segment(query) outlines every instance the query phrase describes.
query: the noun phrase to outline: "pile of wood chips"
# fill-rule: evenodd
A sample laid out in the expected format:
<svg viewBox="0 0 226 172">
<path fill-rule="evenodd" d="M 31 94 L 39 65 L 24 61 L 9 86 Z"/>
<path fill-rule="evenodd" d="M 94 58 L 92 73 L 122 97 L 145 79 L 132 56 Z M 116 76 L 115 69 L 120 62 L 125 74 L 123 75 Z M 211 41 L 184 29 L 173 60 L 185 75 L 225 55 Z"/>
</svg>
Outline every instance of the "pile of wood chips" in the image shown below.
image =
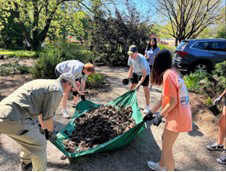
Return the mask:
<svg viewBox="0 0 226 172">
<path fill-rule="evenodd" d="M 64 145 L 66 150 L 71 153 L 78 151 L 88 150 L 97 146 L 98 145 L 108 141 L 122 134 L 137 125 L 132 117 L 132 107 L 122 108 L 116 108 L 112 106 L 100 106 L 99 108 L 87 112 L 74 120 L 75 129 L 70 135 L 66 129 L 64 133 L 68 135 L 69 139 L 64 141 Z"/>
</svg>

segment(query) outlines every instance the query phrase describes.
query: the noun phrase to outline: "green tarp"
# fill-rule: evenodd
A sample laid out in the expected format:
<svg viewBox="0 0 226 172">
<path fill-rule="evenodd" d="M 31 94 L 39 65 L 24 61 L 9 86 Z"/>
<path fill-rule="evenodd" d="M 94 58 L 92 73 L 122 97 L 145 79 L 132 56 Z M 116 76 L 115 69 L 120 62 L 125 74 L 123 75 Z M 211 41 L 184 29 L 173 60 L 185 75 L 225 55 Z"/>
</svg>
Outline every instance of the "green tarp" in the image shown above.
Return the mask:
<svg viewBox="0 0 226 172">
<path fill-rule="evenodd" d="M 79 102 L 76 108 L 76 110 L 68 125 L 57 134 L 57 139 L 53 144 L 69 158 L 73 158 L 84 155 L 96 153 L 105 151 L 109 151 L 113 150 L 118 149 L 125 146 L 131 142 L 145 127 L 142 116 L 139 109 L 135 91 L 129 91 L 112 101 L 104 105 L 112 105 L 116 107 L 122 107 L 124 108 L 128 106 L 131 106 L 133 112 L 132 115 L 137 125 L 121 135 L 120 135 L 109 141 L 99 145 L 94 148 L 87 150 L 74 153 L 71 153 L 67 152 L 64 148 L 63 141 L 67 139 L 68 139 L 68 134 L 67 136 L 64 132 L 66 129 L 70 135 L 74 129 L 74 125 L 73 123 L 74 119 L 78 117 L 84 113 L 88 110 L 91 110 L 100 106 L 100 105 L 87 100 Z"/>
</svg>

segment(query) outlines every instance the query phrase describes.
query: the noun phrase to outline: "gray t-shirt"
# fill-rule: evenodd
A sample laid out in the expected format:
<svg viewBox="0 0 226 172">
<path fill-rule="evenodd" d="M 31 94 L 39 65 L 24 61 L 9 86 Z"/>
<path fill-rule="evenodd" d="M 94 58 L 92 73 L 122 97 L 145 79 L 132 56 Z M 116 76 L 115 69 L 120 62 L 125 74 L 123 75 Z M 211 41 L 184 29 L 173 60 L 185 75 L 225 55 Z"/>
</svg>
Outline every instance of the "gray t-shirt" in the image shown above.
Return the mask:
<svg viewBox="0 0 226 172">
<path fill-rule="evenodd" d="M 130 56 L 128 60 L 128 65 L 131 66 L 133 66 L 133 73 L 138 74 L 136 75 L 142 76 L 142 69 L 146 69 L 146 75 L 150 75 L 150 68 L 148 63 L 146 59 L 143 55 L 138 53 L 138 55 L 136 59 L 132 59 Z"/>
<path fill-rule="evenodd" d="M 84 65 L 84 64 L 77 60 L 66 60 L 68 61 L 64 61 L 58 64 L 57 63 L 56 69 L 58 72 L 62 74 L 63 73 L 70 73 L 74 76 L 75 80 L 82 78 L 85 81 L 87 77 L 86 75 L 82 73 L 82 72 Z"/>
<path fill-rule="evenodd" d="M 44 121 L 54 116 L 56 110 L 59 105 L 60 102 L 63 95 L 63 90 L 62 85 L 59 79 L 55 80 L 45 79 L 38 79 L 29 82 L 20 87 L 14 92 L 0 102 L 0 118 L 7 118 L 11 120 L 15 120 L 15 121 L 28 118 L 34 118 L 41 114 Z"/>
</svg>

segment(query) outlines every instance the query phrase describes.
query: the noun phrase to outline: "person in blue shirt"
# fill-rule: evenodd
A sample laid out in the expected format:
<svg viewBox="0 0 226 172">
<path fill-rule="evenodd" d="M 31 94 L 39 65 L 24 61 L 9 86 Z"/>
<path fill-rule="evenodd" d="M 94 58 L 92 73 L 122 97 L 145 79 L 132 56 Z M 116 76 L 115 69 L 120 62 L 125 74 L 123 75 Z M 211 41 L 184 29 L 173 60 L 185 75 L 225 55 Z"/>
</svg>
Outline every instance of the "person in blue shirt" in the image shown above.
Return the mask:
<svg viewBox="0 0 226 172">
<path fill-rule="evenodd" d="M 150 95 L 148 85 L 149 85 L 149 81 L 150 69 L 148 63 L 146 59 L 142 54 L 138 53 L 138 50 L 136 46 L 135 45 L 131 45 L 129 48 L 128 55 L 129 55 L 128 64 L 130 66 L 129 70 L 128 75 L 129 80 L 131 81 L 130 90 L 132 90 L 136 88 L 138 90 L 141 85 L 143 86 L 146 102 L 146 107 L 144 111 L 146 114 L 150 111 L 150 105 L 149 107 L 150 99 Z"/>
<path fill-rule="evenodd" d="M 145 51 L 145 56 L 149 64 L 150 70 L 150 71 L 152 70 L 152 66 L 153 66 L 156 54 L 160 51 L 160 49 L 157 45 L 157 39 L 155 38 L 150 38 L 150 39 Z"/>
</svg>

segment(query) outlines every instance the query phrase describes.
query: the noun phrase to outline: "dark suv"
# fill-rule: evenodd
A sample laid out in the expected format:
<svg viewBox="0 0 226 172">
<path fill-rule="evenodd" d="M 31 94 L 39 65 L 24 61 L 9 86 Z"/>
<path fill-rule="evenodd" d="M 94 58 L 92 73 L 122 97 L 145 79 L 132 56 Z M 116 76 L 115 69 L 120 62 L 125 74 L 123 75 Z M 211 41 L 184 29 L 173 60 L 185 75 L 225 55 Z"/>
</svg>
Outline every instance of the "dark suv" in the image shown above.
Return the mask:
<svg viewBox="0 0 226 172">
<path fill-rule="evenodd" d="M 188 40 L 184 40 L 177 46 L 173 60 L 174 66 L 178 68 L 181 71 L 187 71 L 204 70 L 210 72 L 214 67 L 216 63 L 218 63 L 222 62 L 226 60 L 226 40 L 224 39 L 190 39 Z"/>
</svg>

